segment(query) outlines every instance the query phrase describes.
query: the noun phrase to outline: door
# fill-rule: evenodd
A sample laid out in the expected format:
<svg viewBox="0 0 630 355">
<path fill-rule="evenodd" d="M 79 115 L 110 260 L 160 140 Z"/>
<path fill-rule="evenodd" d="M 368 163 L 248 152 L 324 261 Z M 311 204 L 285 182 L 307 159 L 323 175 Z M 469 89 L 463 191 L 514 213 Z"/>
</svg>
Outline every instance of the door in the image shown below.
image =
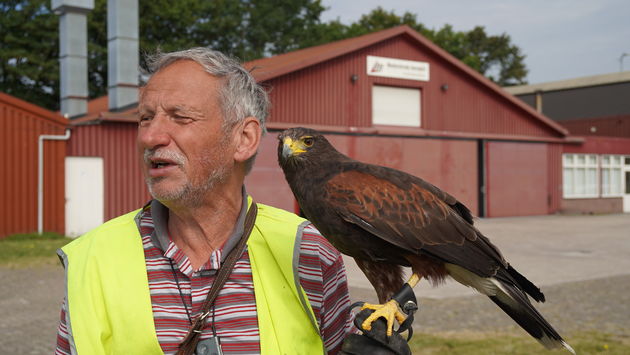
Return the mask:
<svg viewBox="0 0 630 355">
<path fill-rule="evenodd" d="M 103 223 L 104 219 L 104 181 L 103 158 L 99 157 L 66 157 L 65 164 L 65 192 L 66 196 L 65 217 L 66 235 L 74 237 L 85 233 Z"/>
<path fill-rule="evenodd" d="M 624 182 L 623 208 L 623 212 L 630 213 L 630 156 L 626 156 L 624 160 L 625 160 L 623 176 L 624 176 Z"/>
<path fill-rule="evenodd" d="M 486 217 L 495 217 L 535 215 L 549 214 L 548 161 L 548 146 L 543 143 L 505 142 L 489 141 L 486 145 L 486 178 L 485 182 L 486 204 Z"/>
</svg>

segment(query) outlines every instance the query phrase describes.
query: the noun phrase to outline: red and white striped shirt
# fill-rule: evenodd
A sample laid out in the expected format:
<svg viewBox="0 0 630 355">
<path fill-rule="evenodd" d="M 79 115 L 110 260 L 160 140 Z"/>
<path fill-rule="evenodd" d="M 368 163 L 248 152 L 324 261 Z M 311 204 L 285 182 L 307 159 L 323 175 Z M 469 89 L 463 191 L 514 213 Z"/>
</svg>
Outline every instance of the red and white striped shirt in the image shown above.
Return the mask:
<svg viewBox="0 0 630 355">
<path fill-rule="evenodd" d="M 233 248 L 243 232 L 242 228 L 246 207 L 241 212 L 235 231 L 222 248 L 214 251 L 207 262 L 197 270 L 193 270 L 188 258 L 172 241 L 166 232 L 166 208 L 154 200 L 138 215 L 137 220 L 143 243 L 155 325 L 158 341 L 165 354 L 174 354 L 191 325 L 189 315 L 194 319 L 199 315 L 201 307 L 214 280 L 216 272 L 225 255 Z M 318 323 L 325 346 L 330 354 L 337 353 L 351 326 L 350 304 L 345 271 L 340 253 L 312 226 L 308 225 L 302 230 L 298 271 L 301 285 L 305 291 Z M 219 337 L 224 354 L 260 354 L 260 341 L 250 259 L 246 249 L 219 294 L 201 337 L 205 340 L 215 334 Z M 58 333 L 56 354 L 70 354 L 65 307 L 64 301 Z"/>
</svg>

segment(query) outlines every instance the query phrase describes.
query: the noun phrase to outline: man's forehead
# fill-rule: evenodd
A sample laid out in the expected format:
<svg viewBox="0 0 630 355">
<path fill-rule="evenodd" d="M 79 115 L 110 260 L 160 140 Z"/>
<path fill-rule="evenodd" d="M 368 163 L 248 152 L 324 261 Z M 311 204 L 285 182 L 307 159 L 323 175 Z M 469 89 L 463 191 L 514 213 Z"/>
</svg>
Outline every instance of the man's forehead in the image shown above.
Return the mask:
<svg viewBox="0 0 630 355">
<path fill-rule="evenodd" d="M 181 60 L 170 64 L 153 75 L 139 93 L 139 105 L 151 105 L 159 101 L 163 103 L 167 102 L 171 102 L 171 106 L 177 105 L 191 109 L 195 106 L 191 102 L 200 101 L 206 101 L 212 97 L 217 97 L 216 92 L 221 84 L 220 80 L 205 71 L 202 66 L 195 62 L 188 60 Z M 185 102 L 191 103 L 186 106 Z"/>
</svg>

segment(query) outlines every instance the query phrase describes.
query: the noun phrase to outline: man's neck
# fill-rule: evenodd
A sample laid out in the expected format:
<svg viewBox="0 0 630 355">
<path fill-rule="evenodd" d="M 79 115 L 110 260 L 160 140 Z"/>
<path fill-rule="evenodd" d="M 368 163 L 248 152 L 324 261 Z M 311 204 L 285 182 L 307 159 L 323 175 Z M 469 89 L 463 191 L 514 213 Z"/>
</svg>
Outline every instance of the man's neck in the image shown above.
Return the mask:
<svg viewBox="0 0 630 355">
<path fill-rule="evenodd" d="M 221 248 L 231 234 L 241 211 L 243 195 L 240 189 L 237 193 L 233 191 L 221 190 L 225 193 L 217 192 L 210 194 L 210 198 L 198 206 L 188 208 L 179 206 L 174 208 L 169 208 L 168 229 L 172 240 L 177 246 L 189 258 L 192 268 L 196 270 L 208 260 L 212 251 Z"/>
</svg>

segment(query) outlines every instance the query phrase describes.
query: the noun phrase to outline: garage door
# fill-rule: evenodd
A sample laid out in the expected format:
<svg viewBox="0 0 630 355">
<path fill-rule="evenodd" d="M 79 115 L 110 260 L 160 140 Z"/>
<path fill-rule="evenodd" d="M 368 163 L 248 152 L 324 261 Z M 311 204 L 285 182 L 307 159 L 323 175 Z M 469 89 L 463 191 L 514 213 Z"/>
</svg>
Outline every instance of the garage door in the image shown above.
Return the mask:
<svg viewBox="0 0 630 355">
<path fill-rule="evenodd" d="M 489 142 L 486 147 L 487 157 L 487 201 L 488 217 L 531 215 L 547 214 L 549 210 L 547 145 L 542 143 Z"/>
</svg>

